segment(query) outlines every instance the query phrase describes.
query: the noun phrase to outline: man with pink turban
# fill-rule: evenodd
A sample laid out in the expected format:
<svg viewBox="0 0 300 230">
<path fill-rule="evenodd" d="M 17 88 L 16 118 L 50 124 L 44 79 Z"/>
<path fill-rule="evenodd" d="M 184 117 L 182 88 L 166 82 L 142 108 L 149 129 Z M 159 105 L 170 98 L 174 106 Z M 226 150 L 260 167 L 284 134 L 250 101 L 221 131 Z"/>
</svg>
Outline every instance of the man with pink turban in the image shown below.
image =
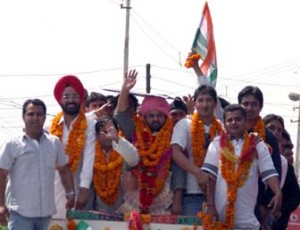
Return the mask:
<svg viewBox="0 0 300 230">
<path fill-rule="evenodd" d="M 84 88 L 80 80 L 76 76 L 68 75 L 59 79 L 54 88 L 54 94 L 55 98 L 63 110 L 54 117 L 51 123 L 49 132 L 59 137 L 63 144 L 65 149 L 65 154 L 67 155 L 69 163 L 68 162 L 69 167 L 73 174 L 75 191 L 71 193 L 65 194 L 59 177 L 56 174 L 55 189 L 55 197 L 57 209 L 57 214 L 52 218 L 57 219 L 66 219 L 66 210 L 64 206 L 66 197 L 77 195 L 76 204 L 76 208 L 81 209 L 87 204 L 90 184 L 92 179 L 94 158 L 95 134 L 94 128 L 95 122 L 91 119 L 86 119 L 83 109 L 84 98 L 85 94 Z"/>
<path fill-rule="evenodd" d="M 169 104 L 164 97 L 151 95 L 146 95 L 141 105 L 140 110 L 141 115 L 133 117 L 129 111 L 128 95 L 130 90 L 134 87 L 136 80 L 137 72 L 132 69 L 125 77 L 119 98 L 115 117 L 118 122 L 119 126 L 126 138 L 134 144 L 138 150 L 140 157 L 140 163 L 126 175 L 128 182 L 126 185 L 124 198 L 125 202 L 120 208 L 119 211 L 124 213 L 136 210 L 144 214 L 171 214 L 170 207 L 173 201 L 173 193 L 170 187 L 170 162 L 171 158 L 170 143 L 172 132 L 172 121 L 168 115 L 170 109 Z"/>
</svg>

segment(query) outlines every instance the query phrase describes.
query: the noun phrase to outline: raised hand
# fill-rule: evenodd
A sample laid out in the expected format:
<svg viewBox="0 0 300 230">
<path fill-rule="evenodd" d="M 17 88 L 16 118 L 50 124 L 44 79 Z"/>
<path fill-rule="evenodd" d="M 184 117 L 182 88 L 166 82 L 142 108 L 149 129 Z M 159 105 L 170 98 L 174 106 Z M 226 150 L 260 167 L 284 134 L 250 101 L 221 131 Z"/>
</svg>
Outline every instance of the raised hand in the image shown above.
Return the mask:
<svg viewBox="0 0 300 230">
<path fill-rule="evenodd" d="M 101 133 L 101 135 L 105 136 L 105 138 L 109 140 L 113 140 L 117 142 L 118 142 L 118 138 L 119 138 L 117 129 L 116 128 L 112 120 L 110 119 L 106 122 L 105 122 L 104 126 L 100 133 Z"/>
<path fill-rule="evenodd" d="M 124 79 L 123 86 L 121 87 L 125 90 L 129 91 L 133 88 L 136 83 L 136 78 L 138 74 L 138 72 L 134 69 L 132 70 L 131 70 L 127 73 L 125 74 Z"/>
<path fill-rule="evenodd" d="M 188 110 L 188 114 L 193 114 L 194 110 L 194 102 L 192 97 L 189 93 L 187 96 L 183 96 L 183 100 L 186 105 Z"/>
<path fill-rule="evenodd" d="M 200 59 L 196 58 L 197 53 L 196 52 L 192 50 L 188 55 L 188 59 L 192 60 L 191 61 L 191 66 L 194 70 L 194 72 L 195 72 L 197 76 L 203 75 L 203 74 L 200 68 L 198 61 Z"/>
<path fill-rule="evenodd" d="M 113 116 L 113 112 L 115 108 L 115 107 L 111 102 L 107 102 L 98 109 L 95 112 L 96 115 L 99 119 L 102 116 L 106 115 L 111 116 Z"/>
</svg>

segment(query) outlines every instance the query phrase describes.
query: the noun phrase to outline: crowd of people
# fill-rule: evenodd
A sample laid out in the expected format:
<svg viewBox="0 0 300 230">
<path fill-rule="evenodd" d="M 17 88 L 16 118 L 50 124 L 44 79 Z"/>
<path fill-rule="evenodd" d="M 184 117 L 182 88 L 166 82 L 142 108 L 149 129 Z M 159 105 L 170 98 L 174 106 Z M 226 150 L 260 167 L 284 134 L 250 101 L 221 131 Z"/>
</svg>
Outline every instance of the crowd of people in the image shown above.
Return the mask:
<svg viewBox="0 0 300 230">
<path fill-rule="evenodd" d="M 68 75 L 61 78 L 54 87 L 54 96 L 62 111 L 55 115 L 50 124 L 45 124 L 46 116 L 46 104 L 39 99 L 29 99 L 24 102 L 22 117 L 25 125 L 20 135 L 7 141 L 0 150 L 0 224 L 7 225 L 9 229 L 26 229 L 43 230 L 47 229 L 52 219 L 65 219 L 67 210 L 73 209 L 98 211 L 113 215 L 125 214 L 136 210 L 145 215 L 175 215 L 198 216 L 202 221 L 203 229 L 269 229 L 282 230 L 287 228 L 290 215 L 300 204 L 300 191 L 293 165 L 293 144 L 281 116 L 277 114 L 260 115 L 263 105 L 263 93 L 257 86 L 246 86 L 237 94 L 237 103 L 231 104 L 218 96 L 215 89 L 202 74 L 196 59 L 192 64 L 199 83 L 192 96 L 176 97 L 170 104 L 165 97 L 157 95 L 145 95 L 141 103 L 131 91 L 138 80 L 138 73 L 131 69 L 125 76 L 119 96 L 109 96 L 85 90 L 83 84 L 76 76 Z"/>
</svg>

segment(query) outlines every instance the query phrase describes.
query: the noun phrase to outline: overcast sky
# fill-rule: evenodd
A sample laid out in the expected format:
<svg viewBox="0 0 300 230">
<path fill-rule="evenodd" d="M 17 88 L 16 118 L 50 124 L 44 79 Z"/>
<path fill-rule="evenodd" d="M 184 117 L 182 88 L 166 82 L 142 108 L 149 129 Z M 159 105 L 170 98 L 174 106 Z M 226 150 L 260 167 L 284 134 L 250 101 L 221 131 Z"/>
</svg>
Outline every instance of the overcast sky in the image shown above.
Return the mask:
<svg viewBox="0 0 300 230">
<path fill-rule="evenodd" d="M 11 0 L 9 1 L 0 1 L 0 81 L 0 139 L 13 135 L 22 127 L 21 112 L 21 105 L 25 99 L 35 97 L 41 98 L 47 103 L 50 114 L 56 114 L 60 109 L 52 94 L 55 82 L 64 74 L 74 74 L 78 76 L 89 91 L 103 92 L 103 88 L 119 89 L 122 81 L 125 23 L 125 10 L 120 8 L 120 4 L 125 2 L 114 0 L 48 0 Z M 212 16 L 216 43 L 218 67 L 219 72 L 217 86 L 218 93 L 232 102 L 236 102 L 238 92 L 245 86 L 250 84 L 259 86 L 265 94 L 265 104 L 262 115 L 272 112 L 280 114 L 285 118 L 286 124 L 295 141 L 297 133 L 297 124 L 289 121 L 298 119 L 298 110 L 292 111 L 299 104 L 288 99 L 288 92 L 299 92 L 300 48 L 299 15 L 300 1 L 285 0 L 231 0 L 221 1 L 208 1 Z M 129 56 L 129 67 L 138 69 L 139 77 L 135 90 L 141 92 L 145 92 L 145 64 L 151 63 L 151 75 L 152 93 L 164 93 L 173 96 L 181 96 L 193 92 L 196 87 L 196 78 L 192 72 L 183 67 L 185 58 L 190 49 L 196 29 L 200 21 L 204 0 L 186 0 L 182 1 L 162 0 L 131 0 Z"/>
</svg>

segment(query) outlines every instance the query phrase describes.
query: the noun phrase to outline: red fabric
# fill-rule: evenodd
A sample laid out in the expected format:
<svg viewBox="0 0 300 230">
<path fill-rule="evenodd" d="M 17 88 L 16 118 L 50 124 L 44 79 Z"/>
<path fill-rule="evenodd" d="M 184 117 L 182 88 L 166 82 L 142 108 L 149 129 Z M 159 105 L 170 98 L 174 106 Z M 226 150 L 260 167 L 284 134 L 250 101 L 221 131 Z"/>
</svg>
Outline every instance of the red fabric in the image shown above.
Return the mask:
<svg viewBox="0 0 300 230">
<path fill-rule="evenodd" d="M 76 76 L 71 75 L 67 75 L 60 78 L 60 79 L 56 84 L 54 90 L 54 96 L 58 103 L 60 103 L 62 96 L 63 92 L 65 89 L 65 88 L 69 86 L 73 88 L 80 96 L 81 104 L 84 100 L 84 95 L 85 93 L 84 88 L 81 82 Z"/>
</svg>

